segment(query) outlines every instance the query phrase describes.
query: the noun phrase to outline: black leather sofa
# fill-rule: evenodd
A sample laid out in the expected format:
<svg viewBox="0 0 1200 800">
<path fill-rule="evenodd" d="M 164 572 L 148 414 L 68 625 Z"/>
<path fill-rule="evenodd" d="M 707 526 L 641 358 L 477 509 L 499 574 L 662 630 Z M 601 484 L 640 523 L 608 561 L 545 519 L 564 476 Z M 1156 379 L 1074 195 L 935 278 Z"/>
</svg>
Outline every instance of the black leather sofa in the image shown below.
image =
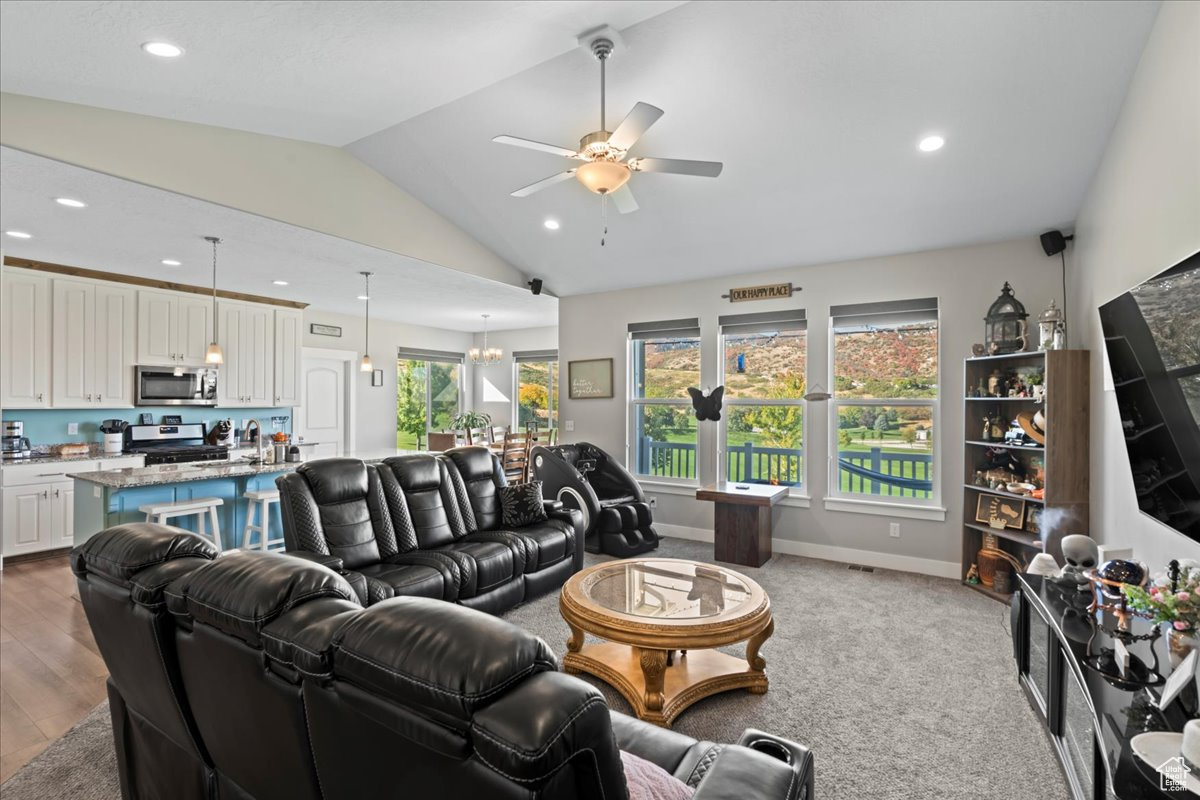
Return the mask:
<svg viewBox="0 0 1200 800">
<path fill-rule="evenodd" d="M 498 489 L 506 484 L 499 459 L 482 446 L 450 450 L 440 456 L 416 455 L 393 457 L 373 466 L 348 458 L 314 460 L 277 479 L 286 552 L 329 567 L 349 581 L 361 603 L 370 604 L 398 596 L 430 597 L 498 613 L 556 588 L 583 565 L 582 515 L 552 502 L 547 504 L 547 521 L 509 530 L 502 525 Z"/>
<path fill-rule="evenodd" d="M 700 741 L 611 712 L 595 687 L 556 670 L 556 658 L 543 641 L 503 620 L 435 598 L 400 597 L 362 608 L 349 582 L 326 567 L 277 553 L 237 552 L 219 558 L 211 544 L 183 530 L 150 523 L 133 523 L 101 531 L 71 553 L 82 603 L 110 673 L 108 688 L 121 789 L 124 799 L 228 800 L 388 797 L 580 798 L 618 800 L 628 797 L 619 749 L 642 756 L 694 787 L 696 800 L 811 799 L 814 769 L 810 751 L 794 742 L 749 729 L 734 746 Z"/>
<path fill-rule="evenodd" d="M 621 464 L 595 445 L 585 442 L 572 444 L 534 447 L 530 456 L 533 479 L 542 481 L 544 497 L 557 499 L 567 507 L 580 510 L 584 518 L 585 546 L 588 551 L 623 557 L 635 556 L 658 548 L 659 537 L 653 527 L 650 507 L 638 482 Z M 578 468 L 581 461 L 594 462 L 595 468 L 584 473 Z"/>
</svg>

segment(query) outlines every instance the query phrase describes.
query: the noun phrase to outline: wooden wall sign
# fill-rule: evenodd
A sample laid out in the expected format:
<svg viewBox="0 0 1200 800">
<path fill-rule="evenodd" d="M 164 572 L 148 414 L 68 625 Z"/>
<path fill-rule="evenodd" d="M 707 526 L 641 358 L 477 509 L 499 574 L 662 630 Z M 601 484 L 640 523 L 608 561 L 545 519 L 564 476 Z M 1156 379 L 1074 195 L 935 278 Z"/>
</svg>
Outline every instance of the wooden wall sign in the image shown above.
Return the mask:
<svg viewBox="0 0 1200 800">
<path fill-rule="evenodd" d="M 732 288 L 728 294 L 721 296 L 733 302 L 738 302 L 773 299 L 790 298 L 793 294 L 793 285 L 789 282 L 784 283 Z"/>
<path fill-rule="evenodd" d="M 342 337 L 342 328 L 338 326 L 310 323 L 310 332 L 315 335 L 338 337 Z"/>
<path fill-rule="evenodd" d="M 613 397 L 613 358 L 568 361 L 568 377 L 569 399 L 597 399 Z"/>
</svg>

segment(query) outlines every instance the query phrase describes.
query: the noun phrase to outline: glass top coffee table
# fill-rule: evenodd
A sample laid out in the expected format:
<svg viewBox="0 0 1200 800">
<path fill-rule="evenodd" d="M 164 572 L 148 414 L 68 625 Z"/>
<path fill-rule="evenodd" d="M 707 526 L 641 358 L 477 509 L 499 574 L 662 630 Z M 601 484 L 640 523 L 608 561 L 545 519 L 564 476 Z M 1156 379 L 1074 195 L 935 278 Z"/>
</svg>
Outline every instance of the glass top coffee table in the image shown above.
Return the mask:
<svg viewBox="0 0 1200 800">
<path fill-rule="evenodd" d="M 715 693 L 744 688 L 759 695 L 767 691 L 766 663 L 758 652 L 774 628 L 769 599 L 759 585 L 742 574 L 719 566 L 684 560 L 650 558 L 607 562 L 585 569 L 567 581 L 560 595 L 560 610 L 571 631 L 563 667 L 568 673 L 589 673 L 613 686 L 630 702 L 639 718 L 666 727 L 688 706 Z M 744 660 L 711 648 L 748 641 Z M 585 632 L 606 641 L 584 645 Z"/>
</svg>

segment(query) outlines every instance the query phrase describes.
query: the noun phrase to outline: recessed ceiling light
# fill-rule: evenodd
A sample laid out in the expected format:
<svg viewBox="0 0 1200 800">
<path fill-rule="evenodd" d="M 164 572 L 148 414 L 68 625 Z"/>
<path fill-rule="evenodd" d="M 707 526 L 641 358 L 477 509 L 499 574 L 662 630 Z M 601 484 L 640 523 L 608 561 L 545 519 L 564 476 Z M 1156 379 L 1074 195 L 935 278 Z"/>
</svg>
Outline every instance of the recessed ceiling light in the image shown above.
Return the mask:
<svg viewBox="0 0 1200 800">
<path fill-rule="evenodd" d="M 279 286 L 284 286 L 288 285 L 288 281 L 280 280 L 275 280 L 274 279 L 273 284 Z"/>
<path fill-rule="evenodd" d="M 181 56 L 184 52 L 182 48 L 176 45 L 166 42 L 156 41 L 152 41 L 141 44 L 142 49 L 149 54 L 164 58 L 175 58 Z"/>
<path fill-rule="evenodd" d="M 181 262 L 177 260 L 171 259 L 165 259 L 160 262 L 164 265 L 169 266 L 181 266 Z"/>
<path fill-rule="evenodd" d="M 66 197 L 60 197 L 55 200 L 60 205 L 71 208 L 84 208 L 87 204 L 79 200 Z"/>
<path fill-rule="evenodd" d="M 359 300 L 369 300 L 370 298 L 369 296 L 365 295 L 361 295 L 357 296 L 358 301 Z"/>
<path fill-rule="evenodd" d="M 28 239 L 32 238 L 32 235 L 26 232 L 13 230 L 10 230 L 5 232 L 7 236 L 20 239 Z"/>
<path fill-rule="evenodd" d="M 561 227 L 559 221 L 555 219 L 551 218 L 547 218 L 543 223 L 545 228 L 549 230 L 557 230 Z"/>
<path fill-rule="evenodd" d="M 918 145 L 919 149 L 924 152 L 933 152 L 941 149 L 945 145 L 945 140 L 942 136 L 936 135 L 931 135 L 922 139 Z"/>
</svg>

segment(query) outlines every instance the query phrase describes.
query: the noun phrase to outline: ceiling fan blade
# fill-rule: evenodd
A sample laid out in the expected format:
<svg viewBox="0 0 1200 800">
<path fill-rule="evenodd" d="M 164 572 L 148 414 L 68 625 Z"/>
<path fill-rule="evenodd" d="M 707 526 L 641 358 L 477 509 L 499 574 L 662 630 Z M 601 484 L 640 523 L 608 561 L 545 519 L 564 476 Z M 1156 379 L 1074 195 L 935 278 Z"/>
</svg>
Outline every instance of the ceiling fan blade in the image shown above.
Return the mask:
<svg viewBox="0 0 1200 800">
<path fill-rule="evenodd" d="M 646 103 L 638 102 L 610 136 L 608 143 L 613 146 L 622 150 L 627 150 L 664 114 L 663 110 Z"/>
<path fill-rule="evenodd" d="M 636 171 L 669 173 L 708 177 L 719 177 L 724 165 L 720 162 L 673 159 L 651 158 L 635 158 L 628 162 L 630 168 Z"/>
<path fill-rule="evenodd" d="M 512 136 L 504 135 L 493 137 L 493 142 L 505 144 L 567 157 L 575 157 L 577 152 L 567 148 Z"/>
<path fill-rule="evenodd" d="M 569 179 L 575 175 L 576 170 L 572 169 L 534 183 L 519 189 L 512 192 L 510 196 L 519 197 L 525 197 L 543 189 Z"/>
<path fill-rule="evenodd" d="M 608 196 L 614 204 L 619 213 L 626 214 L 638 210 L 639 207 L 627 183 Z"/>
</svg>

